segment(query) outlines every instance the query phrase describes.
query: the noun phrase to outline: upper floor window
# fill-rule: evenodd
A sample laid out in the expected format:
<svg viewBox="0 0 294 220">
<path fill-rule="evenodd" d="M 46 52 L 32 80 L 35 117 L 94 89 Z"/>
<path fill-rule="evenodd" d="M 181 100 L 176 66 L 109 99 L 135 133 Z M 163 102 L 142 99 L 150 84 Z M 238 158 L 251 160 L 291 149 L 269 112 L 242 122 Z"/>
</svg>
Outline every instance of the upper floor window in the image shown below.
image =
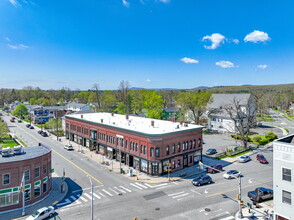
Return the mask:
<svg viewBox="0 0 294 220">
<path fill-rule="evenodd" d="M 181 146 L 179 142 L 178 147 L 178 152 L 182 151 L 181 150 Z"/>
<path fill-rule="evenodd" d="M 28 171 L 25 171 L 24 175 L 25 173 L 25 181 L 29 181 L 30 179 L 30 170 L 26 170 Z"/>
<path fill-rule="evenodd" d="M 185 145 L 186 146 L 186 150 L 188 150 L 188 140 Z"/>
<path fill-rule="evenodd" d="M 175 144 L 173 144 L 172 147 L 172 152 L 174 155 L 175 151 Z"/>
<path fill-rule="evenodd" d="M 169 146 L 166 146 L 166 155 L 169 155 Z"/>
<path fill-rule="evenodd" d="M 35 168 L 34 173 L 35 171 L 35 178 L 41 177 L 40 176 L 40 168 L 38 167 L 39 168 Z"/>
<path fill-rule="evenodd" d="M 146 154 L 146 148 L 147 150 L 146 146 L 144 146 L 144 150 L 143 153 Z"/>
<path fill-rule="evenodd" d="M 196 140 L 194 138 L 193 143 L 193 148 L 196 148 Z"/>
<path fill-rule="evenodd" d="M 155 151 L 156 157 L 159 157 L 160 155 L 159 147 L 158 149 L 157 147 Z"/>
<path fill-rule="evenodd" d="M 10 184 L 10 174 L 3 174 L 2 177 L 2 185 L 6 185 Z"/>
<path fill-rule="evenodd" d="M 291 205 L 291 192 L 290 192 L 283 190 L 282 191 L 282 202 L 287 204 Z"/>
<path fill-rule="evenodd" d="M 150 149 L 150 156 L 153 157 L 154 157 L 154 148 L 152 146 Z"/>
<path fill-rule="evenodd" d="M 192 141 L 190 141 L 190 148 L 191 150 L 193 146 L 192 145 Z"/>
<path fill-rule="evenodd" d="M 282 169 L 282 178 L 283 180 L 291 182 L 291 169 L 283 168 Z"/>
<path fill-rule="evenodd" d="M 185 149 L 185 143 L 183 141 L 182 148 L 184 152 Z"/>
<path fill-rule="evenodd" d="M 198 142 L 198 147 L 201 147 L 201 139 L 199 137 Z"/>
</svg>

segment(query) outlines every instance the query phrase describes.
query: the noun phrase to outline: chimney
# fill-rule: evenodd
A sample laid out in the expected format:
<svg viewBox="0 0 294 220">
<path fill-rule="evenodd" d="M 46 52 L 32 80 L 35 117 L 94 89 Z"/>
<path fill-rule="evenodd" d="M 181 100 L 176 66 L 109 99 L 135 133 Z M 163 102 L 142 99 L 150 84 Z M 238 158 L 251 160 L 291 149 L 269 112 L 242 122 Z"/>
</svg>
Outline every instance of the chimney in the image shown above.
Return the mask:
<svg viewBox="0 0 294 220">
<path fill-rule="evenodd" d="M 174 122 L 174 118 L 171 118 L 171 122 Z"/>
<path fill-rule="evenodd" d="M 151 126 L 154 127 L 154 121 L 152 119 L 151 124 Z"/>
<path fill-rule="evenodd" d="M 114 116 L 114 113 L 111 113 L 111 116 Z"/>
<path fill-rule="evenodd" d="M 184 124 L 183 123 L 183 121 L 180 121 L 180 125 Z"/>
<path fill-rule="evenodd" d="M 83 115 L 81 115 L 82 120 L 83 119 Z"/>
<path fill-rule="evenodd" d="M 101 123 L 103 123 L 103 119 L 101 119 Z"/>
<path fill-rule="evenodd" d="M 128 120 L 129 119 L 129 115 L 126 115 L 126 119 Z"/>
</svg>

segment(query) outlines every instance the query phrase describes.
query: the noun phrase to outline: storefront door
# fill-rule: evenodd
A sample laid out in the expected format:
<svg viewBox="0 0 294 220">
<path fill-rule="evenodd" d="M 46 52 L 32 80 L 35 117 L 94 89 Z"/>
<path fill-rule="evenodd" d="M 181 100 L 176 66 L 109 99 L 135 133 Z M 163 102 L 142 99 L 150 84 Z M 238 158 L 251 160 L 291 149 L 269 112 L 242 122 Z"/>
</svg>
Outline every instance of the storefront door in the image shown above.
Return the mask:
<svg viewBox="0 0 294 220">
<path fill-rule="evenodd" d="M 183 165 L 184 167 L 188 166 L 188 155 L 184 155 Z"/>
</svg>

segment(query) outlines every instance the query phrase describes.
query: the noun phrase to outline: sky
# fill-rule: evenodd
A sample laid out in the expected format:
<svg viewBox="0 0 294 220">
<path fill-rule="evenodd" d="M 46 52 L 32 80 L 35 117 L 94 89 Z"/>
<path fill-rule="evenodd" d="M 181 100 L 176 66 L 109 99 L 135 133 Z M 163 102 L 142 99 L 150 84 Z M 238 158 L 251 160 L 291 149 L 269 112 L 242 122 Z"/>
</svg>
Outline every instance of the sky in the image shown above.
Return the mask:
<svg viewBox="0 0 294 220">
<path fill-rule="evenodd" d="M 26 86 L 40 87 L 42 89 L 59 89 L 64 88 L 87 90 L 98 84 L 102 90 L 117 89 L 120 81 L 128 81 L 131 87 L 188 89 L 200 86 L 255 85 L 281 84 L 294 83 L 294 22 L 294 1 L 262 0 L 222 0 L 82 0 L 0 0 L 0 88 L 11 88 L 20 89 Z"/>
</svg>

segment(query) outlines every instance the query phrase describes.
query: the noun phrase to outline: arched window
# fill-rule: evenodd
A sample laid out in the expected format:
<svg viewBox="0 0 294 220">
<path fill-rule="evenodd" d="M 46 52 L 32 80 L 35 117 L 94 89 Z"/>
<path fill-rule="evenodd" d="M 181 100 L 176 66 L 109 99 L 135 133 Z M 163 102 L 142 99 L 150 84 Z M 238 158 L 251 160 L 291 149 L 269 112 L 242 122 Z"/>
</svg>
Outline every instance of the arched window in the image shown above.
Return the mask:
<svg viewBox="0 0 294 220">
<path fill-rule="evenodd" d="M 166 149 L 166 155 L 169 155 L 169 146 L 167 144 Z"/>
<path fill-rule="evenodd" d="M 185 142 L 183 142 L 182 146 L 183 152 L 185 149 Z"/>
<path fill-rule="evenodd" d="M 138 144 L 136 142 L 136 152 L 138 152 Z"/>
<path fill-rule="evenodd" d="M 188 150 L 188 140 L 185 145 L 186 145 L 186 150 Z"/>
<path fill-rule="evenodd" d="M 150 156 L 153 157 L 154 157 L 154 148 L 152 146 L 150 149 Z"/>
<path fill-rule="evenodd" d="M 193 143 L 193 148 L 196 148 L 196 140 L 194 138 Z"/>
<path fill-rule="evenodd" d="M 181 152 L 181 145 L 182 144 L 178 143 L 178 152 Z"/>
<path fill-rule="evenodd" d="M 193 146 L 192 145 L 192 141 L 190 141 L 190 148 L 191 150 Z"/>
<path fill-rule="evenodd" d="M 202 143 L 201 138 L 199 138 L 198 141 L 198 147 L 201 147 Z"/>
<path fill-rule="evenodd" d="M 160 155 L 159 147 L 158 149 L 157 147 L 155 151 L 156 157 L 159 157 Z"/>
<path fill-rule="evenodd" d="M 172 147 L 172 152 L 174 155 L 175 151 L 175 144 L 173 144 Z"/>
<path fill-rule="evenodd" d="M 144 154 L 146 154 L 146 146 L 144 146 Z"/>
</svg>

